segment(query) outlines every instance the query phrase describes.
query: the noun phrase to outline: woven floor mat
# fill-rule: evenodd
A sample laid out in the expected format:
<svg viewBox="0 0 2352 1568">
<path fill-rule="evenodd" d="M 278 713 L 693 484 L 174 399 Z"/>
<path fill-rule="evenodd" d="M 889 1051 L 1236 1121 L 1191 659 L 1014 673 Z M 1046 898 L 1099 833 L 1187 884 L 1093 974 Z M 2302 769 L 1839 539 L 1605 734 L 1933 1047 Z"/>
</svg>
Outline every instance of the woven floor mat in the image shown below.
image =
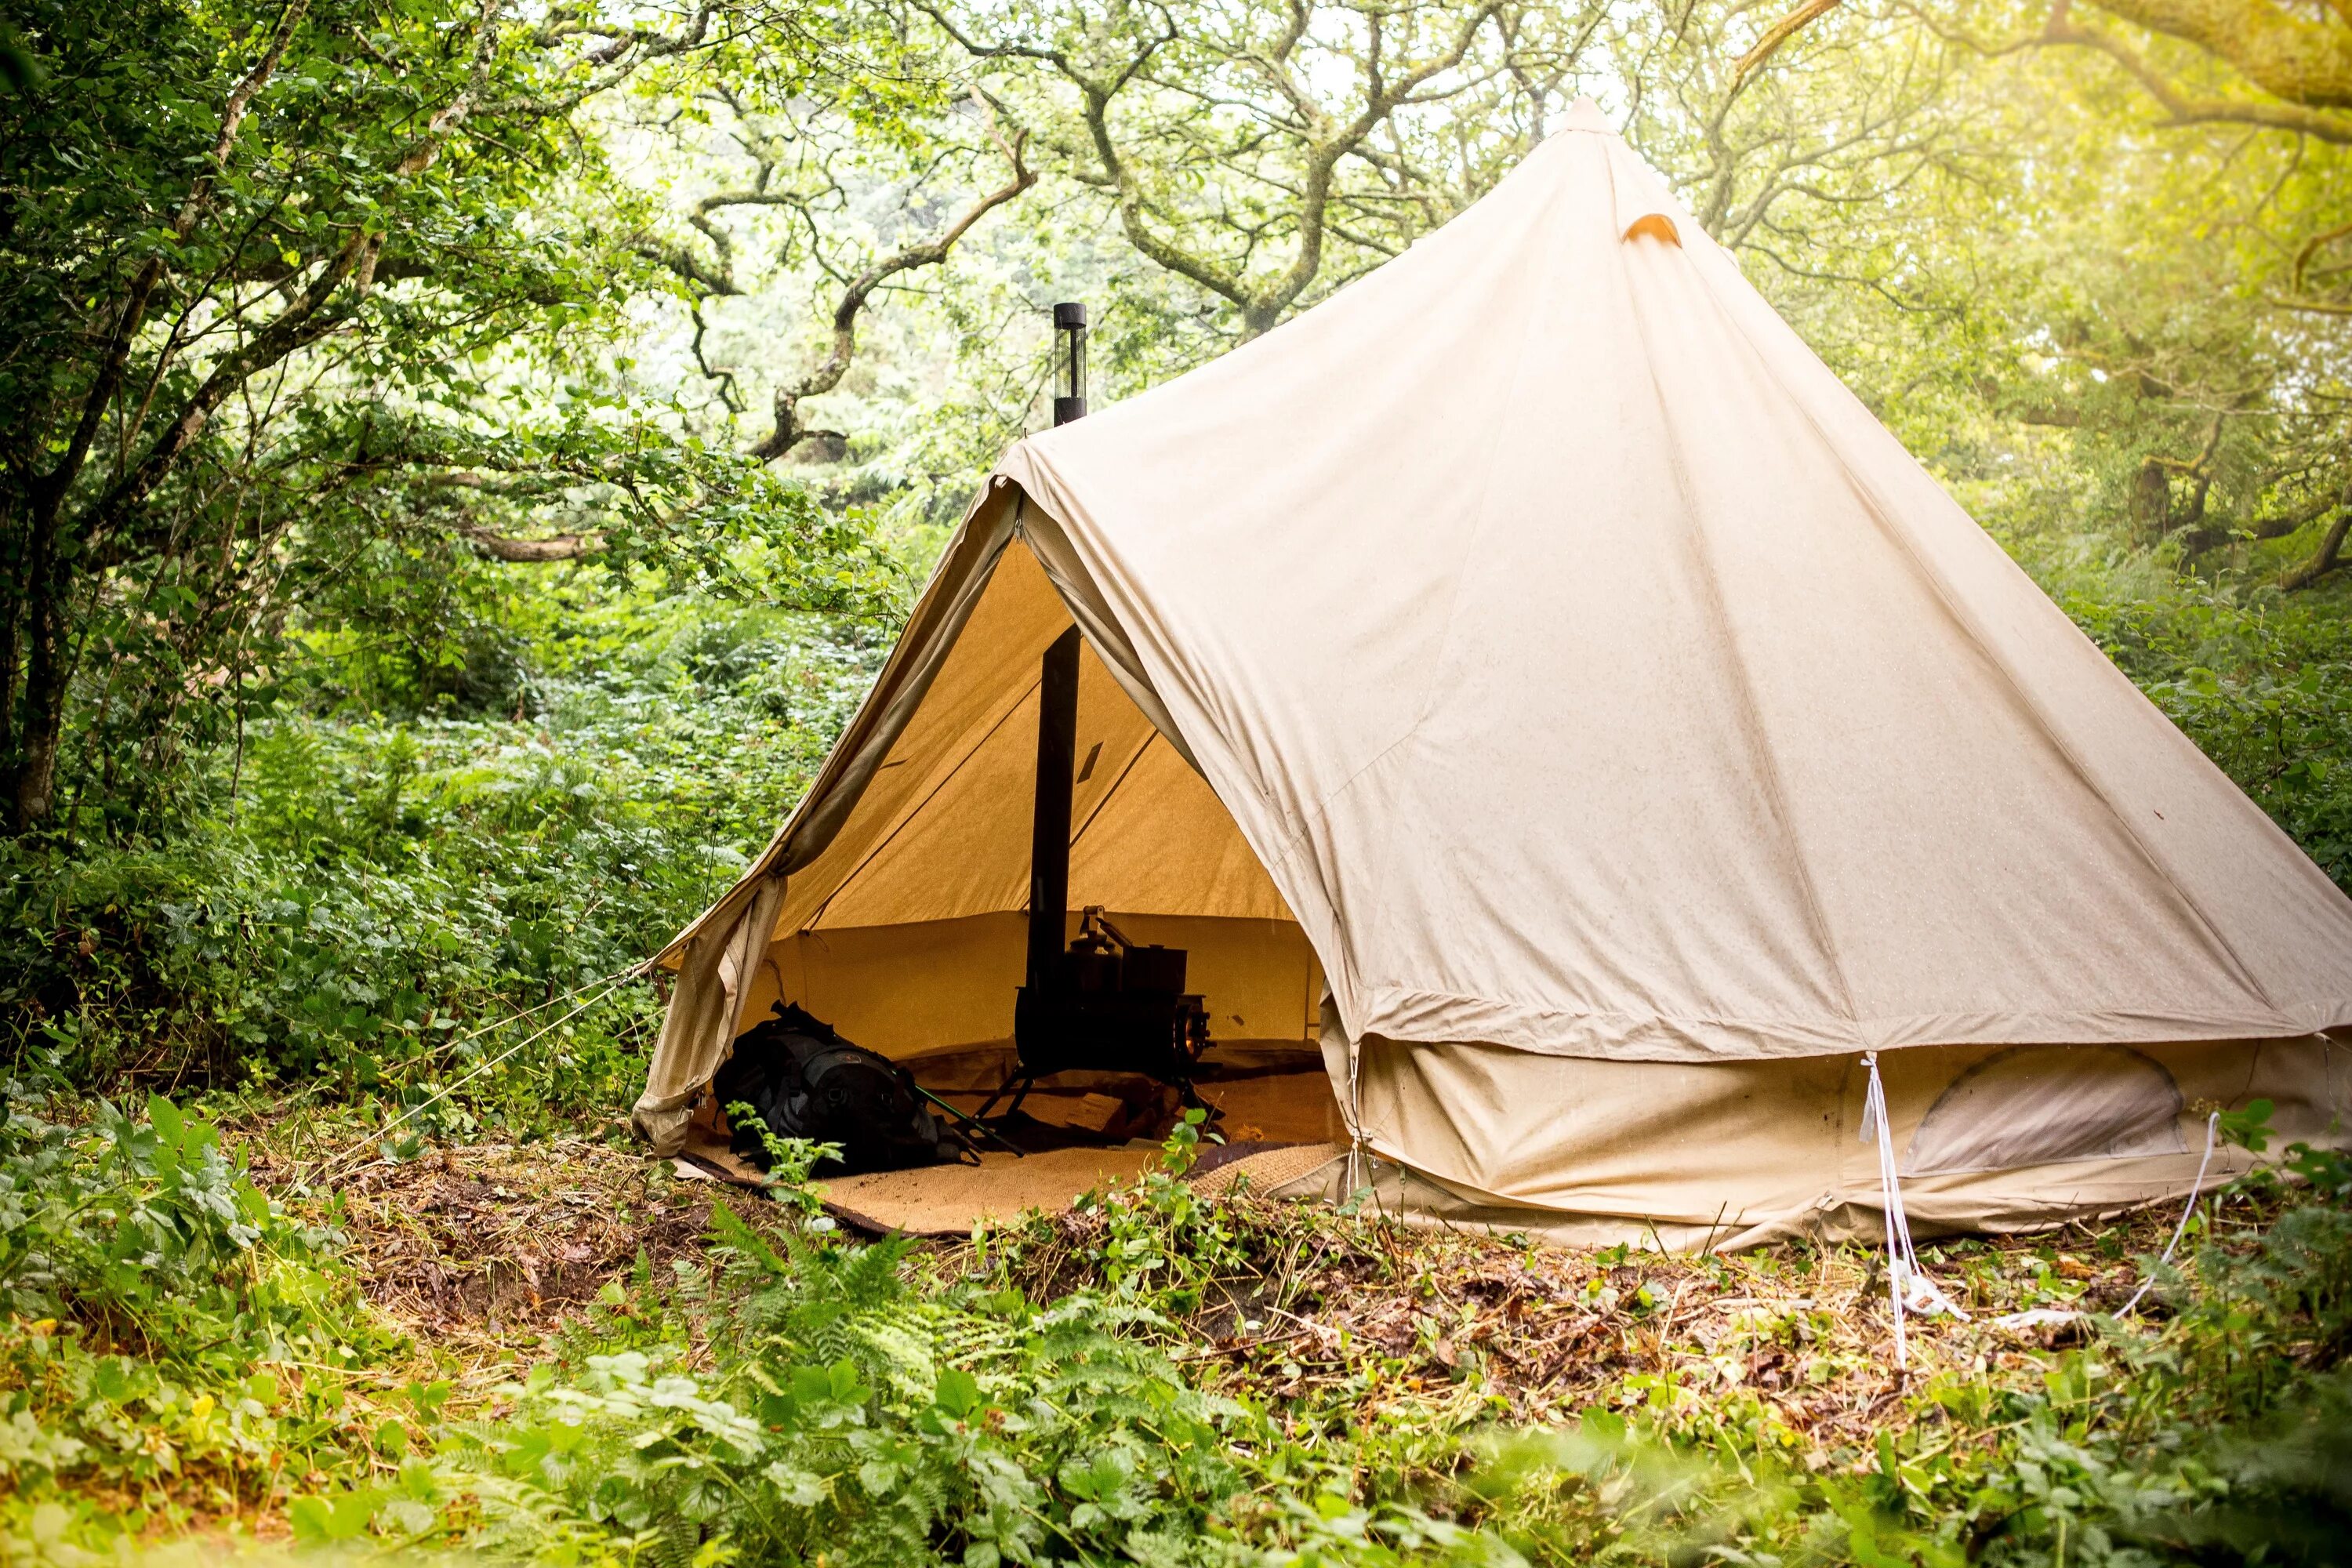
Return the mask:
<svg viewBox="0 0 2352 1568">
<path fill-rule="evenodd" d="M 947 1164 L 839 1178 L 810 1184 L 830 1210 L 864 1229 L 929 1236 L 966 1236 L 982 1217 L 1008 1221 L 1029 1210 L 1056 1215 L 1067 1210 L 1080 1194 L 1093 1188 L 1130 1182 L 1159 1161 L 1160 1150 L 1156 1143 L 1139 1142 L 1113 1148 L 1074 1147 L 1042 1152 L 1022 1158 L 992 1151 L 977 1165 Z"/>
<path fill-rule="evenodd" d="M 1192 1185 L 1204 1194 L 1223 1194 L 1244 1177 L 1252 1189 L 1262 1193 L 1315 1173 L 1347 1152 L 1346 1144 L 1318 1142 L 1272 1147 L 1218 1165 L 1195 1178 Z"/>
</svg>

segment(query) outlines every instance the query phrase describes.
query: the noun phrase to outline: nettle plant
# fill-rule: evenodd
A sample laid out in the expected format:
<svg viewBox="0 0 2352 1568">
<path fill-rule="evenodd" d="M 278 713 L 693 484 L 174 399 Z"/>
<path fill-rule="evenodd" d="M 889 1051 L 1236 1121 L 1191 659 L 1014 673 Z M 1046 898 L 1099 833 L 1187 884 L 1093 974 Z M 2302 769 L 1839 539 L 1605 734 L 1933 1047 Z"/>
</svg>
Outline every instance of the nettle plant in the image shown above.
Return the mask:
<svg viewBox="0 0 2352 1568">
<path fill-rule="evenodd" d="M 977 1281 L 919 1291 L 903 1277 L 911 1246 L 902 1239 L 856 1247 L 794 1226 L 772 1243 L 719 1204 L 713 1220 L 742 1294 L 717 1343 L 728 1347 L 716 1372 L 693 1372 L 677 1348 L 589 1357 L 585 1377 L 562 1384 L 547 1369 L 514 1391 L 514 1417 L 469 1428 L 445 1453 L 452 1488 L 469 1487 L 490 1516 L 490 1536 L 595 1538 L 611 1552 L 684 1562 L 733 1553 L 755 1560 L 898 1563 L 953 1560 L 976 1566 L 1087 1558 L 1198 1559 L 1212 1538 L 1214 1513 L 1243 1484 L 1228 1448 L 1255 1420 L 1242 1405 L 1189 1388 L 1160 1352 L 1120 1331 L 1132 1310 L 1087 1293 L 1045 1307 Z"/>
<path fill-rule="evenodd" d="M 1072 1212 L 1080 1215 L 1100 1215 L 1103 1231 L 1094 1255 L 1107 1286 L 1116 1295 L 1131 1300 L 1149 1297 L 1168 1312 L 1184 1316 L 1199 1310 L 1211 1279 L 1239 1266 L 1245 1257 L 1221 1204 L 1204 1197 L 1183 1178 L 1197 1162 L 1207 1112 L 1194 1107 L 1186 1110 L 1163 1143 L 1159 1169 L 1147 1173 L 1133 1189 L 1109 1194 L 1092 1192 L 1081 1197 Z"/>
<path fill-rule="evenodd" d="M 48 1122 L 30 1110 L 25 1085 L 9 1083 L 10 1113 L 0 1129 L 0 1310 L 26 1318 L 71 1320 L 93 1343 L 232 1373 L 238 1365 L 212 1365 L 215 1346 L 240 1365 L 257 1349 L 286 1357 L 313 1348 L 319 1276 L 334 1239 L 331 1231 L 299 1224 L 247 1176 L 241 1154 L 232 1158 L 211 1123 L 153 1095 L 143 1124 L 104 1100 L 86 1129 Z"/>
</svg>

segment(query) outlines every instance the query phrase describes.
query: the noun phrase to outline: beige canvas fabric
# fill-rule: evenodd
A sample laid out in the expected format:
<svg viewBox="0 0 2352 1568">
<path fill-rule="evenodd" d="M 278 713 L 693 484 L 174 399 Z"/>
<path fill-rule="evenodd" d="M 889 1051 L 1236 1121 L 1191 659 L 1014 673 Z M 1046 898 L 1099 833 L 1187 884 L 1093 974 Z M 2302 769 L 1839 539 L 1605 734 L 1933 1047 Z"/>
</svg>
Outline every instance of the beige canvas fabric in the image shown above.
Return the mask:
<svg viewBox="0 0 2352 1568">
<path fill-rule="evenodd" d="M 948 551 L 879 682 L 811 793 L 752 873 L 664 955 L 680 978 L 637 1120 L 666 1141 L 740 1027 L 782 991 L 877 1047 L 923 1058 L 1004 1038 L 1018 976 L 1038 656 L 1073 618 L 1086 633 L 1072 899 L 1164 921 L 1153 939 L 1192 944 L 1221 1037 L 1310 1037 L 1328 987 L 1337 1081 L 1371 1145 L 1462 1190 L 1553 1212 L 1696 1213 L 1656 1173 L 1596 1185 L 1554 1112 L 1606 1068 L 1662 1126 L 1750 1125 L 1704 1180 L 1755 1225 L 1840 1187 L 1822 1173 L 1779 1189 L 1865 1050 L 1934 1064 L 1931 1100 L 1991 1050 L 2292 1040 L 2352 1024 L 2352 903 L 2116 670 L 1810 353 L 1589 105 L 1486 199 L 1410 252 L 1294 321 L 1185 377 L 1012 448 Z M 1994 1191 L 1950 1162 L 2021 1160 L 1988 1214 L 2081 1152 L 2062 1136 L 1957 1133 L 1930 1182 Z M 2163 1117 L 2125 1058 L 2079 1054 L 2077 1072 L 2130 1111 L 2093 1159 L 2165 1162 Z M 2021 1115 L 2035 1098 L 1980 1079 L 1965 1116 Z M 2289 1097 L 2315 1112 L 2337 1101 L 2317 1082 Z"/>
<path fill-rule="evenodd" d="M 1743 1247 L 1795 1235 L 1876 1237 L 1880 1226 L 1876 1145 L 1860 1139 L 1866 1075 L 1856 1057 L 1668 1064 L 1570 1058 L 1484 1046 L 1437 1050 L 1371 1040 L 1363 1047 L 1360 1119 L 1370 1160 L 1318 1173 L 1316 1190 L 1335 1197 L 1369 1185 L 1384 1205 L 1411 1217 L 1536 1233 L 1593 1245 L 1652 1237 L 1670 1247 Z M 2322 1037 L 2100 1047 L 1917 1047 L 1881 1058 L 1906 1210 L 1915 1234 L 2028 1229 L 2176 1197 L 2189 1190 L 2204 1159 L 2207 1110 L 2268 1098 L 2281 1138 L 2337 1142 L 2352 1102 L 2352 1049 Z M 2011 1051 L 2037 1071 L 2041 1091 L 2025 1116 L 1969 1116 L 1968 1124 L 2011 1139 L 2004 1161 L 1968 1169 L 1926 1168 L 1951 1089 Z M 2250 1155 L 2224 1142 L 2214 1151 L 2208 1186 L 2248 1169 Z M 2155 1137 L 2133 1089 L 2164 1100 Z M 2131 1135 L 2119 1150 L 2084 1150 L 2119 1132 Z"/>
</svg>

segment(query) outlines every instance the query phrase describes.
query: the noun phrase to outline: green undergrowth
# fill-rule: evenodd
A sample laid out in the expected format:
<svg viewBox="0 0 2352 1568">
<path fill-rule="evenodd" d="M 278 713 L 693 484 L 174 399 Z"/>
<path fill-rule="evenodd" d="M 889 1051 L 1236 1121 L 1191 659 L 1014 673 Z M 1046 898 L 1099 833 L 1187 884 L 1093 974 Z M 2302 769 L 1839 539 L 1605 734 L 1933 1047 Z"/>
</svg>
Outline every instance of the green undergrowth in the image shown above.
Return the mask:
<svg viewBox="0 0 2352 1568">
<path fill-rule="evenodd" d="M 315 657 L 302 703 L 289 698 L 215 756 L 167 832 L 0 840 L 0 1062 L 39 1063 L 89 1089 L 247 1089 L 278 1102 L 384 1104 L 424 1136 L 529 1131 L 583 1106 L 624 1106 L 638 1089 L 660 1005 L 651 984 L 626 976 L 740 874 L 805 787 L 879 661 L 882 631 L 774 612 L 666 602 L 590 605 L 539 638 L 512 709 L 371 706 L 389 698 L 326 651 Z"/>
<path fill-rule="evenodd" d="M 2338 1157 L 2296 1148 L 2231 1198 L 2231 1226 L 2202 1215 L 2143 1318 L 2079 1317 L 2063 1342 L 2018 1353 L 1931 1356 L 1853 1419 L 1811 1420 L 1806 1401 L 1693 1376 L 1694 1359 L 1592 1371 L 1570 1398 L 1530 1417 L 1493 1352 L 1442 1352 L 1448 1373 L 1423 1386 L 1431 1349 L 1349 1339 L 1344 1309 L 1315 1378 L 1282 1356 L 1234 1355 L 1234 1302 L 1289 1258 L 1359 1259 L 1361 1295 L 1401 1292 L 1439 1310 L 1432 1241 L 1374 1216 L 1205 1197 L 1182 1180 L 1199 1130 L 1180 1127 L 1160 1170 L 1056 1220 L 1033 1219 L 946 1250 L 849 1239 L 801 1201 L 714 1205 L 709 1254 L 607 1284 L 599 1307 L 525 1363 L 436 1376 L 431 1356 L 359 1299 L 327 1200 L 257 1190 L 211 1126 L 166 1101 L 52 1122 L 19 1088 L 0 1151 L 0 1300 L 7 1325 L 0 1353 L 0 1558 L 78 1567 L 196 1537 L 224 1545 L 289 1537 L 297 1553 L 426 1555 L 570 1563 L 2110 1563 L 2337 1562 L 2352 1498 L 2352 1173 Z M 1673 1308 L 1660 1291 L 1601 1300 L 1625 1254 L 1544 1254 L 1499 1239 L 1473 1251 L 1480 1268 L 1591 1276 L 1579 1300 L 1666 1346 Z M 1743 1340 L 1707 1347 L 1719 1361 L 1800 1342 L 1802 1300 Z M 2090 1301 L 2049 1268 L 1996 1306 Z M 1963 1245 L 1935 1262 L 1957 1285 L 1984 1285 L 1988 1254 Z M 1683 1266 L 1686 1289 L 1729 1264 Z"/>
<path fill-rule="evenodd" d="M 289 1485 L 365 1460 L 374 1439 L 360 1389 L 402 1352 L 402 1335 L 368 1309 L 340 1264 L 332 1205 L 292 1207 L 258 1189 L 212 1124 L 157 1096 L 137 1115 L 104 1102 L 74 1126 L 47 1120 L 23 1083 L 11 1081 L 0 1150 L 0 1478 L 13 1500 L 0 1512 L 0 1554 L 74 1561 L 40 1544 L 59 1545 L 68 1522 L 94 1531 L 166 1530 L 267 1510 Z"/>
</svg>

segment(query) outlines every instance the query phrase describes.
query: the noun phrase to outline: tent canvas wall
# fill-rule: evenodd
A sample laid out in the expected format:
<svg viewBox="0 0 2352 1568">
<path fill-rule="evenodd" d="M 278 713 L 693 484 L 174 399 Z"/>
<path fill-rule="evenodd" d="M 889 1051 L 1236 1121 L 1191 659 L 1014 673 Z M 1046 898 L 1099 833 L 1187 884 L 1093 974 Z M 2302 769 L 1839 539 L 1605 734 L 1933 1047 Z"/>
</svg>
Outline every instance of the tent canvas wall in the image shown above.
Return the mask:
<svg viewBox="0 0 2352 1568">
<path fill-rule="evenodd" d="M 1295 321 L 1183 378 L 1011 448 L 949 547 L 875 688 L 812 790 L 751 873 L 662 955 L 679 978 L 636 1121 L 667 1148 L 731 1040 L 779 993 L 942 1079 L 1005 1042 L 1019 975 L 1038 657 L 1073 620 L 1086 635 L 1070 904 L 1103 903 L 1142 939 L 1190 946 L 1221 1039 L 1317 1041 L 1359 1139 L 1433 1203 L 1523 1225 L 1631 1218 L 1735 1237 L 1874 1224 L 1876 1155 L 1858 1142 L 1865 1052 L 1880 1058 L 1921 1224 L 2025 1225 L 2183 1192 L 2198 1166 L 2201 1106 L 2267 1096 L 2297 1135 L 2328 1137 L 2352 1094 L 2352 1060 L 2327 1033 L 2352 1026 L 2352 903 L 2108 663 L 1792 333 L 1588 103 L 1492 194 L 1412 250 Z"/>
</svg>

